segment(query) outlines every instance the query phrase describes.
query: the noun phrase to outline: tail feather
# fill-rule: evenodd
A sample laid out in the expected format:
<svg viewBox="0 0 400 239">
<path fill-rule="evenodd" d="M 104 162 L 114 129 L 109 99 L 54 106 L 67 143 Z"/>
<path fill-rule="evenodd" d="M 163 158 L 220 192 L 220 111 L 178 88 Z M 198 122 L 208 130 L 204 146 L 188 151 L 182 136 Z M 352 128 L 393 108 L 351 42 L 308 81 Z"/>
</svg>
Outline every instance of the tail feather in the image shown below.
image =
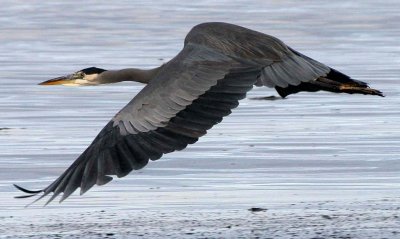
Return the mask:
<svg viewBox="0 0 400 239">
<path fill-rule="evenodd" d="M 321 77 L 313 81 L 307 82 L 303 82 L 296 86 L 289 85 L 289 86 L 285 88 L 279 87 L 275 87 L 280 96 L 284 98 L 289 95 L 303 91 L 315 92 L 320 90 L 338 93 L 358 94 L 371 95 L 376 95 L 384 97 L 381 91 L 374 89 L 369 87 L 367 83 L 361 81 L 355 80 L 344 74 L 336 70 L 331 68 L 331 69 L 327 76 Z"/>
</svg>

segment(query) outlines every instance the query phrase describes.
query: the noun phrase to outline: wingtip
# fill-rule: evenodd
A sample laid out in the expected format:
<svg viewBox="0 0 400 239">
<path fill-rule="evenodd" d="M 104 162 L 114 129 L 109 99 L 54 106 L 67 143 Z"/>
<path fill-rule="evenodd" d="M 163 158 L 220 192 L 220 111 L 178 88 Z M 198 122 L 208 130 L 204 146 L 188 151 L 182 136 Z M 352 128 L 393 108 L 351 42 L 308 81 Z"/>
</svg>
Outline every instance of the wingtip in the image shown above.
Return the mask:
<svg viewBox="0 0 400 239">
<path fill-rule="evenodd" d="M 31 196 L 35 195 L 41 192 L 43 192 L 43 190 L 29 190 L 22 187 L 18 185 L 14 184 L 13 185 L 14 187 L 23 192 L 28 194 L 32 194 L 33 195 L 29 195 Z M 28 195 L 24 195 L 26 196 L 30 197 Z"/>
<path fill-rule="evenodd" d="M 13 185 L 14 187 L 23 192 L 27 194 L 29 195 L 27 195 L 15 196 L 14 198 L 18 199 L 29 198 L 35 196 L 40 193 L 45 191 L 43 190 L 29 190 L 18 185 L 14 184 Z M 30 206 L 45 196 L 47 194 L 44 194 L 42 195 L 30 203 L 26 205 L 25 204 L 25 208 L 29 207 Z"/>
</svg>

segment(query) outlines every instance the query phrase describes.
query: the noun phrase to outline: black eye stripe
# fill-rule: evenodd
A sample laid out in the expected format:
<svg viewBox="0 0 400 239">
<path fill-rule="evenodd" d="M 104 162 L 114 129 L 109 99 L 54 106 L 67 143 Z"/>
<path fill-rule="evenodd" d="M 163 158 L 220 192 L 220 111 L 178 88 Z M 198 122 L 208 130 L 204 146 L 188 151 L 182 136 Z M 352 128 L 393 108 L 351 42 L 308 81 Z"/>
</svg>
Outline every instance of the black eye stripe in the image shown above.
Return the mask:
<svg viewBox="0 0 400 239">
<path fill-rule="evenodd" d="M 83 69 L 79 72 L 81 72 L 87 75 L 94 74 L 99 74 L 105 71 L 107 70 L 105 70 L 100 68 L 94 67 L 91 67 Z"/>
</svg>

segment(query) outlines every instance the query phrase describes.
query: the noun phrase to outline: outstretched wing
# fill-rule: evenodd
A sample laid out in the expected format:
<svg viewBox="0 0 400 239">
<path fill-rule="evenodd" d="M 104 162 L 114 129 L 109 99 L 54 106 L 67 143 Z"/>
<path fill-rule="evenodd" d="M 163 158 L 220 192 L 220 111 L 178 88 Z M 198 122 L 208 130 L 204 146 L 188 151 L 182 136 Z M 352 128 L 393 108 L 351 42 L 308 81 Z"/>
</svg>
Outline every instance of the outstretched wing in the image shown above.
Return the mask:
<svg viewBox="0 0 400 239">
<path fill-rule="evenodd" d="M 237 107 L 240 99 L 245 98 L 246 92 L 250 90 L 257 79 L 260 69 L 243 64 L 231 58 L 207 48 L 193 44 L 189 44 L 173 59 L 164 67 L 161 72 L 118 113 L 101 131 L 91 144 L 63 174 L 45 189 L 37 191 L 26 190 L 18 186 L 20 190 L 34 195 L 39 193 L 43 193 L 36 201 L 53 192 L 47 203 L 48 203 L 62 193 L 61 201 L 65 199 L 80 187 L 82 195 L 95 184 L 102 185 L 110 181 L 113 175 L 123 177 L 133 170 L 141 169 L 151 160 L 159 159 L 163 154 L 183 149 L 189 144 L 195 143 L 210 128 L 221 121 L 223 117 L 231 113 L 231 109 Z"/>
<path fill-rule="evenodd" d="M 200 24 L 196 26 L 190 31 L 185 40 L 186 43 L 195 43 L 204 45 L 212 48 L 226 55 L 253 64 L 261 65 L 262 69 L 255 86 L 261 86 L 274 87 L 282 97 L 302 91 L 317 91 L 322 90 L 340 93 L 357 93 L 383 96 L 381 92 L 377 90 L 369 88 L 365 82 L 355 80 L 327 66 L 292 49 L 275 37 L 232 24 L 217 22 Z"/>
<path fill-rule="evenodd" d="M 193 43 L 205 45 L 218 51 L 225 55 L 253 64 L 259 65 L 262 69 L 260 74 L 256 83 L 257 86 L 278 87 L 285 88 L 289 86 L 297 86 L 304 82 L 310 82 L 322 76 L 326 76 L 330 71 L 329 67 L 321 63 L 303 55 L 291 49 L 283 42 L 277 38 L 263 33 L 235 25 L 226 23 L 215 22 L 213 23 L 205 23 L 195 26 L 188 34 L 185 40 L 186 43 Z"/>
</svg>

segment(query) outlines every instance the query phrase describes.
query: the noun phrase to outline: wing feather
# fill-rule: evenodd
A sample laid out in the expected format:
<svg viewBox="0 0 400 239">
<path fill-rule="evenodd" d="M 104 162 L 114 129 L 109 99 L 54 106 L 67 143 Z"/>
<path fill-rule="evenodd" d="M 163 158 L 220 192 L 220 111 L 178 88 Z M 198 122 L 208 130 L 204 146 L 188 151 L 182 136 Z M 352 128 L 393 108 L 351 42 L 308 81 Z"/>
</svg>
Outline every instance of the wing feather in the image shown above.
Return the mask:
<svg viewBox="0 0 400 239">
<path fill-rule="evenodd" d="M 283 88 L 290 86 L 288 85 L 296 86 L 303 82 L 308 82 L 313 81 L 317 79 L 322 76 L 326 76 L 331 69 L 323 64 L 309 58 L 305 58 L 299 55 L 295 55 L 292 51 L 291 53 L 280 61 L 272 64 L 263 68 L 259 79 L 256 85 L 262 85 L 273 88 L 277 86 Z"/>
<path fill-rule="evenodd" d="M 239 61 L 262 66 L 263 69 L 256 84 L 257 86 L 278 87 L 285 88 L 289 86 L 297 86 L 303 82 L 310 82 L 327 75 L 330 71 L 329 67 L 319 62 L 301 54 L 288 47 L 285 43 L 275 37 L 232 24 L 217 22 L 198 24 L 190 31 L 185 40 L 185 44 L 196 43 L 211 47 L 225 55 L 235 58 Z"/>
</svg>

